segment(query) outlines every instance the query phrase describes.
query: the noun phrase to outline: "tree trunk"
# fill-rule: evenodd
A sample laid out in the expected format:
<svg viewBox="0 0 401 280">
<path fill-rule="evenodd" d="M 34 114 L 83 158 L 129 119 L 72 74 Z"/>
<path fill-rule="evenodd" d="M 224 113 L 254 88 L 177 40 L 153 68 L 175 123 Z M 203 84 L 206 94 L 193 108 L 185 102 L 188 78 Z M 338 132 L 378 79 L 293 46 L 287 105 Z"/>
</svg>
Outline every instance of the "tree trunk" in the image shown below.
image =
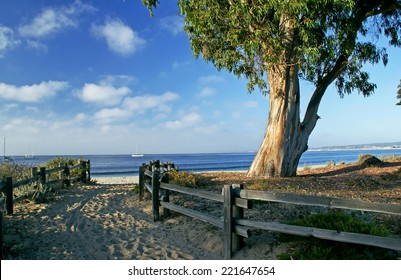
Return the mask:
<svg viewBox="0 0 401 280">
<path fill-rule="evenodd" d="M 305 133 L 303 126 L 300 122 L 300 94 L 298 72 L 298 65 L 283 67 L 278 67 L 268 72 L 269 82 L 269 88 L 270 108 L 267 127 L 262 144 L 248 172 L 248 176 L 255 177 L 282 177 L 295 176 L 300 158 L 303 152 L 307 150 L 307 143 L 309 134 Z"/>
<path fill-rule="evenodd" d="M 267 126 L 264 138 L 261 147 L 256 155 L 248 172 L 248 176 L 253 177 L 283 177 L 296 176 L 298 164 L 302 155 L 307 149 L 308 140 L 319 118 L 317 112 L 323 96 L 327 88 L 345 69 L 348 62 L 348 58 L 349 54 L 340 54 L 335 64 L 329 72 L 316 83 L 316 88 L 308 104 L 304 118 L 300 123 L 300 103 L 299 72 L 298 58 L 296 49 L 297 41 L 296 30 L 293 29 L 292 21 L 288 17 L 282 16 L 280 25 L 282 28 L 282 38 L 284 47 L 281 58 L 281 63 L 268 67 L 267 72 L 269 84 L 269 91 L 270 107 Z"/>
</svg>

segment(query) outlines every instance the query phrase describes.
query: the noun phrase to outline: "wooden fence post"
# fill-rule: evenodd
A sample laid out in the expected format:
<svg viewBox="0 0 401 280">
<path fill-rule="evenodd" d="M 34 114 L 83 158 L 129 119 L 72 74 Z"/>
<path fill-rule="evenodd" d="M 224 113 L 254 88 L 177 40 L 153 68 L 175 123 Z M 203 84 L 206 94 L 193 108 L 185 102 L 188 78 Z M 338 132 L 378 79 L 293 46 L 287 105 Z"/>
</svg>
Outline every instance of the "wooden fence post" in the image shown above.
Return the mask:
<svg viewBox="0 0 401 280">
<path fill-rule="evenodd" d="M 81 168 L 81 176 L 80 181 L 84 183 L 88 182 L 87 181 L 86 179 L 87 167 L 87 162 L 83 160 L 81 162 L 80 160 Z"/>
<path fill-rule="evenodd" d="M 152 206 L 154 222 L 155 221 L 159 220 L 159 193 L 160 183 L 159 178 L 160 180 L 160 174 L 158 168 L 157 169 L 155 164 L 152 169 Z"/>
<path fill-rule="evenodd" d="M 162 198 L 163 202 L 170 202 L 170 197 L 169 199 L 170 193 L 170 191 L 168 190 L 163 189 L 162 192 Z M 161 181 L 164 183 L 168 184 L 169 182 L 169 175 L 167 172 L 163 174 L 162 177 Z M 168 217 L 170 214 L 170 210 L 164 207 L 163 211 L 163 215 L 164 217 Z"/>
<path fill-rule="evenodd" d="M 7 215 L 13 215 L 13 181 L 12 177 L 6 177 L 5 185 L 6 199 L 6 211 Z"/>
<path fill-rule="evenodd" d="M 32 167 L 31 171 L 32 175 L 32 176 L 34 179 L 34 183 L 36 183 L 36 186 L 33 188 L 37 189 L 39 187 L 39 183 L 38 178 L 39 180 L 38 173 L 38 167 Z"/>
<path fill-rule="evenodd" d="M 61 180 L 62 180 L 63 175 L 62 177 L 62 171 L 60 170 L 58 173 L 58 179 Z M 60 161 L 58 164 L 59 169 L 60 168 L 61 168 L 62 164 Z"/>
<path fill-rule="evenodd" d="M 87 160 L 87 182 L 90 182 L 91 180 L 91 165 L 90 160 Z"/>
<path fill-rule="evenodd" d="M 43 189 L 46 183 L 46 167 L 40 167 L 40 184 L 42 189 Z"/>
<path fill-rule="evenodd" d="M 139 168 L 139 200 L 141 201 L 143 199 L 144 191 L 144 176 L 145 176 L 144 172 L 146 171 L 147 167 L 147 166 L 144 162 Z"/>
<path fill-rule="evenodd" d="M 238 251 L 244 247 L 245 243 L 244 241 L 244 237 L 241 236 L 236 234 L 237 233 L 233 233 L 232 250 L 234 252 Z M 233 219 L 243 219 L 244 217 L 244 209 L 241 207 L 235 206 L 235 203 L 233 206 Z M 233 189 L 243 189 L 243 185 L 241 184 L 234 184 L 232 185 Z M 235 200 L 235 196 L 232 198 L 234 203 Z"/>
<path fill-rule="evenodd" d="M 64 171 L 64 175 L 65 177 L 64 182 L 67 188 L 68 187 L 70 186 L 70 170 L 68 164 L 69 163 L 65 163 Z"/>
<path fill-rule="evenodd" d="M 231 259 L 232 257 L 232 245 L 233 243 L 232 236 L 234 224 L 233 223 L 233 209 L 232 204 L 233 206 L 233 201 L 232 186 L 230 185 L 225 185 L 223 190 L 224 202 L 224 206 L 223 213 L 224 217 L 223 230 L 223 255 L 224 259 Z"/>
</svg>

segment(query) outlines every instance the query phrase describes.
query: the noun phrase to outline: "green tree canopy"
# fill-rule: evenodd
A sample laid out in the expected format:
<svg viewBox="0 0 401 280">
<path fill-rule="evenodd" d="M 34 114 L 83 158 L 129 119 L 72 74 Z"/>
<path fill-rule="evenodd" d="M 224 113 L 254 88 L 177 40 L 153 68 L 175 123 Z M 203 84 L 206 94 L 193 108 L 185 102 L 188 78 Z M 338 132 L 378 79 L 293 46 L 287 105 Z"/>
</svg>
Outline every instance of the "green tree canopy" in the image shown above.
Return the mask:
<svg viewBox="0 0 401 280">
<path fill-rule="evenodd" d="M 345 68 L 337 78 L 336 85 L 340 95 L 348 94 L 356 90 L 366 96 L 374 92 L 376 86 L 369 82 L 369 74 L 360 69 L 365 62 L 376 63 L 382 61 L 386 66 L 388 58 L 385 48 L 378 48 L 370 39 L 378 39 L 382 34 L 389 39 L 389 44 L 397 47 L 401 46 L 400 34 L 401 26 L 401 1 L 393 0 L 274 0 L 177 0 L 181 11 L 185 18 L 185 31 L 189 34 L 195 56 L 211 62 L 219 69 L 225 68 L 238 76 L 245 76 L 250 80 L 248 85 L 251 92 L 257 84 L 263 91 L 266 87 L 265 70 L 282 62 L 282 55 L 287 46 L 286 36 L 294 36 L 292 51 L 297 53 L 295 61 L 287 61 L 287 63 L 298 63 L 300 67 L 300 77 L 317 84 L 338 67 Z M 155 0 L 143 0 L 144 4 L 151 9 L 160 3 Z M 291 22 L 294 33 L 286 35 L 285 26 Z"/>
<path fill-rule="evenodd" d="M 269 94 L 270 107 L 267 129 L 264 140 L 251 168 L 259 171 L 249 173 L 259 176 L 273 175 L 282 176 L 294 175 L 301 155 L 307 148 L 307 141 L 319 118 L 317 114 L 321 100 L 328 86 L 334 82 L 340 96 L 357 91 L 367 97 L 375 91 L 376 85 L 369 81 L 369 74 L 361 69 L 364 63 L 388 63 L 388 56 L 385 48 L 376 46 L 379 37 L 387 37 L 390 46 L 401 47 L 401 0 L 210 0 L 178 0 L 180 11 L 185 18 L 185 30 L 189 35 L 194 55 L 214 64 L 217 69 L 226 69 L 239 77 L 245 76 L 248 80 L 248 91 L 252 92 L 257 87 L 264 93 Z M 303 121 L 299 117 L 300 78 L 315 84 L 315 90 L 309 102 Z M 143 0 L 144 4 L 151 10 L 159 4 L 157 0 Z"/>
</svg>

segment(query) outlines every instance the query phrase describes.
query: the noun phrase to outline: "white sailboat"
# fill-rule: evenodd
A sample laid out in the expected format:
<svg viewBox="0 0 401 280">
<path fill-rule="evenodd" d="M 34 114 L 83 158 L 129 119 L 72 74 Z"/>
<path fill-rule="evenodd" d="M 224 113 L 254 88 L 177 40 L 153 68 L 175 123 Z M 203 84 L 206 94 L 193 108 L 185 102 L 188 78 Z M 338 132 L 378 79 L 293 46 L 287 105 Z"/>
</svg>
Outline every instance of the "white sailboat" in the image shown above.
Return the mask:
<svg viewBox="0 0 401 280">
<path fill-rule="evenodd" d="M 143 150 L 142 148 L 142 153 L 138 153 L 138 144 L 136 147 L 136 153 L 131 155 L 133 156 L 131 157 L 143 157 L 144 156 L 143 151 Z"/>
<path fill-rule="evenodd" d="M 27 155 L 26 153 L 24 157 L 26 159 L 33 159 L 34 157 L 34 155 L 33 150 L 30 154 L 30 148 L 28 143 Z"/>
<path fill-rule="evenodd" d="M 3 157 L 3 161 L 5 162 L 9 161 L 13 162 L 13 159 L 10 157 L 6 156 L 6 137 L 4 137 L 4 146 Z"/>
</svg>

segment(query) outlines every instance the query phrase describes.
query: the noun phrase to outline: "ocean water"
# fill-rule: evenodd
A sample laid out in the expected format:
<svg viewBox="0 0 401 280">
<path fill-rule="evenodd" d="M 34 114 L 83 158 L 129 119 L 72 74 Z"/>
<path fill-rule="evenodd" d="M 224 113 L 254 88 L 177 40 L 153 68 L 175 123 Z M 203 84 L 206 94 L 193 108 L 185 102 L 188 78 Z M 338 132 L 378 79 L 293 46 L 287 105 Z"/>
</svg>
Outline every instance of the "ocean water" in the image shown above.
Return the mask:
<svg viewBox="0 0 401 280">
<path fill-rule="evenodd" d="M 203 153 L 201 154 L 151 154 L 140 157 L 133 157 L 130 155 L 98 155 L 54 156 L 36 156 L 33 158 L 27 159 L 22 156 L 15 156 L 11 158 L 17 163 L 32 166 L 36 166 L 57 157 L 67 157 L 87 159 L 91 161 L 91 173 L 92 177 L 125 176 L 134 176 L 138 175 L 139 166 L 152 160 L 159 160 L 162 162 L 172 162 L 183 171 L 200 172 L 204 171 L 231 170 L 235 171 L 246 170 L 249 168 L 256 153 Z M 382 149 L 378 150 L 347 150 L 325 151 L 308 151 L 304 153 L 300 160 L 299 167 L 318 165 L 324 165 L 329 162 L 340 163 L 342 162 L 349 163 L 357 161 L 359 155 L 364 154 L 371 154 L 376 156 L 401 155 L 401 149 Z"/>
</svg>

